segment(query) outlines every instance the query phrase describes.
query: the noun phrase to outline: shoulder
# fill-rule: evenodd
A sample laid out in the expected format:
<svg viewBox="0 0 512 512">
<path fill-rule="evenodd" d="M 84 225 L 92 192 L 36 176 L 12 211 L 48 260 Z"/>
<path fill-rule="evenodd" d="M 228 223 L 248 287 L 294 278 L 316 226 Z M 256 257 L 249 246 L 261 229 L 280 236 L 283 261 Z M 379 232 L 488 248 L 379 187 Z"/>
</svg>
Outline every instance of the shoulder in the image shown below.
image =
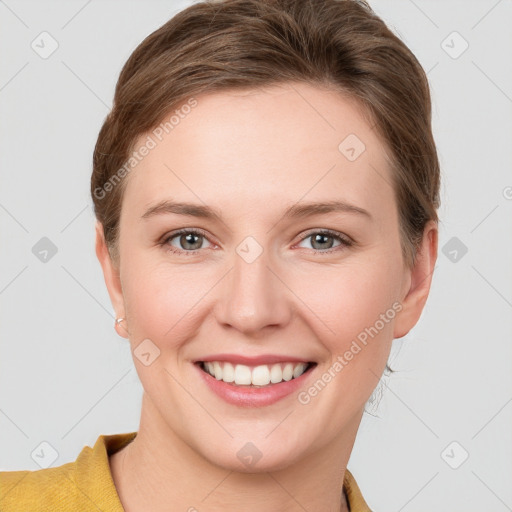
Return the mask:
<svg viewBox="0 0 512 512">
<path fill-rule="evenodd" d="M 76 494 L 78 490 L 75 483 L 73 463 L 68 463 L 58 467 L 43 469 L 35 471 L 14 471 L 0 472 L 0 511 L 5 512 L 20 512 L 26 510 L 35 510 L 39 511 L 48 510 L 59 510 L 54 507 L 65 507 L 76 503 Z"/>
<path fill-rule="evenodd" d="M 60 466 L 32 471 L 0 471 L 0 512 L 52 512 L 78 510 L 82 512 L 104 510 L 115 512 L 123 511 L 110 471 L 109 456 L 134 439 L 136 432 L 126 434 L 104 435 L 99 436 L 93 448 L 85 446 L 75 461 Z"/>
<path fill-rule="evenodd" d="M 352 473 L 346 468 L 343 484 L 343 488 L 350 508 L 350 512 L 372 512 L 370 508 L 366 502 L 356 481 Z"/>
</svg>

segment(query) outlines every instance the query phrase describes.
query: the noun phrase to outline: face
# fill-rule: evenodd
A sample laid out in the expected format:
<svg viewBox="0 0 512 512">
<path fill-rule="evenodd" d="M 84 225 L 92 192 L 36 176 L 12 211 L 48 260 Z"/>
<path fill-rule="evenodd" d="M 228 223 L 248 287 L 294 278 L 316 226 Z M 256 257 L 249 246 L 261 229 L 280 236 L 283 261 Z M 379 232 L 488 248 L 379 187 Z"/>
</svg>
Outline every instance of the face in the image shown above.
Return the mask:
<svg viewBox="0 0 512 512">
<path fill-rule="evenodd" d="M 401 252 L 398 217 L 384 145 L 353 102 L 337 93 L 302 84 L 289 84 L 261 90 L 225 92 L 198 96 L 196 106 L 159 140 L 154 131 L 142 136 L 135 147 L 145 144 L 148 134 L 157 143 L 128 175 L 120 220 L 119 273 L 105 256 L 102 260 L 109 290 L 117 315 L 125 317 L 137 371 L 152 408 L 141 412 L 146 420 L 185 443 L 204 459 L 223 467 L 242 471 L 240 449 L 262 453 L 257 470 L 276 469 L 336 447 L 346 432 L 356 432 L 365 404 L 384 369 L 393 337 L 402 337 L 418 320 L 428 289 L 432 258 L 417 271 L 406 268 Z"/>
</svg>

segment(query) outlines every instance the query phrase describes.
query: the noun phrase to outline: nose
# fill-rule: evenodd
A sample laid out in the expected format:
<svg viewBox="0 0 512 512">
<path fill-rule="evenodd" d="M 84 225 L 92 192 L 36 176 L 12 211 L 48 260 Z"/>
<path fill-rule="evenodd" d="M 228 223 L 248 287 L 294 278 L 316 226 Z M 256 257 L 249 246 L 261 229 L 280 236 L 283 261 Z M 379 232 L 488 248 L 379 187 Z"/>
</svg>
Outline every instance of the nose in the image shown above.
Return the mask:
<svg viewBox="0 0 512 512">
<path fill-rule="evenodd" d="M 222 281 L 215 310 L 217 319 L 224 327 L 228 326 L 239 331 L 247 336 L 255 338 L 267 336 L 270 330 L 284 327 L 291 319 L 293 308 L 290 300 L 291 294 L 278 270 L 276 265 L 271 262 L 267 252 L 263 251 L 254 261 L 247 260 L 235 252 L 231 270 Z"/>
</svg>

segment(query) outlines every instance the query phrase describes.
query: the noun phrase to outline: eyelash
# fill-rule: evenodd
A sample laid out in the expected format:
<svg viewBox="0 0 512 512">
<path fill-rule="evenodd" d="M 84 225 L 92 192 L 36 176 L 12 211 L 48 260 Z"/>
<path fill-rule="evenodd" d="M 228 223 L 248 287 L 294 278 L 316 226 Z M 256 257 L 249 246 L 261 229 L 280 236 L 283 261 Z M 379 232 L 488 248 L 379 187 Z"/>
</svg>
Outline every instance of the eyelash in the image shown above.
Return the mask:
<svg viewBox="0 0 512 512">
<path fill-rule="evenodd" d="M 346 236 L 341 233 L 327 229 L 319 229 L 321 230 L 311 231 L 304 236 L 298 243 L 299 243 L 314 235 L 320 234 L 329 236 L 334 238 L 341 242 L 339 246 L 325 250 L 319 250 L 311 249 L 318 254 L 330 254 L 344 248 L 348 248 L 354 244 L 354 242 Z M 178 249 L 169 245 L 170 241 L 180 235 L 185 234 L 192 234 L 201 236 L 208 239 L 204 231 L 194 228 L 185 228 L 172 233 L 163 240 L 159 245 L 164 246 L 167 251 L 177 254 L 185 254 L 188 256 L 196 255 L 201 249 L 189 251 Z"/>
</svg>

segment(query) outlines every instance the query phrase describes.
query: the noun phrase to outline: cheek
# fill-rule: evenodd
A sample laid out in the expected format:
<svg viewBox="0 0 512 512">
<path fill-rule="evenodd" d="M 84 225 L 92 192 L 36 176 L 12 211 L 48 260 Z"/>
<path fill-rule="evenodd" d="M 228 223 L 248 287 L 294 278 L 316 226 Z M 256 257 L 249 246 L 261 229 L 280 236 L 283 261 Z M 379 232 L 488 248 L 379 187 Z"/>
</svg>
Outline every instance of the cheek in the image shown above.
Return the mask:
<svg viewBox="0 0 512 512">
<path fill-rule="evenodd" d="M 181 339 L 189 337 L 194 324 L 194 320 L 201 308 L 201 299 L 206 296 L 215 281 L 215 276 L 199 271 L 192 265 L 176 265 L 172 267 L 167 263 L 161 261 L 154 263 L 157 258 L 133 254 L 125 258 L 125 277 L 123 285 L 127 314 L 130 321 L 132 335 L 137 338 L 150 338 L 158 345 L 162 345 L 165 339 L 167 344 L 179 345 Z"/>
<path fill-rule="evenodd" d="M 307 280 L 294 278 L 293 290 L 302 300 L 307 308 L 313 312 L 317 318 L 316 322 L 328 336 L 322 338 L 330 345 L 332 352 L 338 352 L 364 329 L 374 325 L 380 316 L 391 309 L 390 316 L 394 316 L 393 303 L 397 300 L 401 278 L 397 260 L 389 259 L 373 254 L 372 257 L 356 259 L 336 267 L 319 267 L 309 270 Z M 392 317 L 383 327 L 378 323 L 383 335 L 387 335 L 392 329 Z"/>
<path fill-rule="evenodd" d="M 314 320 L 322 328 L 317 330 L 317 337 L 330 354 L 330 360 L 324 367 L 318 381 L 306 391 L 306 398 L 322 394 L 323 399 L 316 402 L 318 407 L 326 407 L 330 412 L 329 424 L 333 431 L 366 402 L 377 384 L 387 362 L 393 338 L 393 323 L 400 305 L 397 301 L 401 275 L 397 260 L 376 257 L 334 269 L 327 276 L 325 269 L 309 273 L 310 279 L 309 287 L 302 284 L 298 293 L 322 321 Z M 335 407 L 340 401 L 342 396 L 344 407 Z M 322 324 L 329 326 L 329 331 Z"/>
</svg>

